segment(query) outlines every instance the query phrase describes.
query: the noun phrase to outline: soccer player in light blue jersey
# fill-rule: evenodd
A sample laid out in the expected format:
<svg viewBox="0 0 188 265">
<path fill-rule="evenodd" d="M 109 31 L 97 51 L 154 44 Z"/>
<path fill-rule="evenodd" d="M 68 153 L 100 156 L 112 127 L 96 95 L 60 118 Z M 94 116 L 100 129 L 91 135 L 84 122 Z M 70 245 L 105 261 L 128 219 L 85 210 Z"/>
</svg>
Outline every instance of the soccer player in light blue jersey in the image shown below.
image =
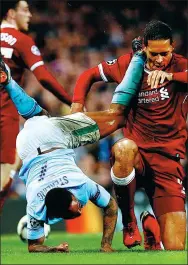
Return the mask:
<svg viewBox="0 0 188 265">
<path fill-rule="evenodd" d="M 27 213 L 28 219 L 28 248 L 29 252 L 68 252 L 69 248 L 68 243 L 63 243 L 58 246 L 50 247 L 43 245 L 44 239 L 44 223 L 53 224 L 62 220 L 75 218 L 81 215 L 82 209 L 89 200 L 104 210 L 103 224 L 103 233 L 100 250 L 103 252 L 112 252 L 113 250 L 111 246 L 117 219 L 117 206 L 116 202 L 104 188 L 87 177 L 77 166 L 75 162 L 73 149 L 80 146 L 93 143 L 113 132 L 124 125 L 127 110 L 132 98 L 136 95 L 143 72 L 144 58 L 143 54 L 139 53 L 134 55 L 122 84 L 116 88 L 110 107 L 107 111 L 99 112 L 95 112 L 77 113 L 60 117 L 49 117 L 47 111 L 41 108 L 35 100 L 27 95 L 23 89 L 11 78 L 10 72 L 1 59 L 0 64 L 0 71 L 1 83 L 13 101 L 20 115 L 27 120 L 24 125 L 17 138 L 16 146 L 18 154 L 24 164 L 19 173 L 20 177 L 26 184 Z"/>
</svg>

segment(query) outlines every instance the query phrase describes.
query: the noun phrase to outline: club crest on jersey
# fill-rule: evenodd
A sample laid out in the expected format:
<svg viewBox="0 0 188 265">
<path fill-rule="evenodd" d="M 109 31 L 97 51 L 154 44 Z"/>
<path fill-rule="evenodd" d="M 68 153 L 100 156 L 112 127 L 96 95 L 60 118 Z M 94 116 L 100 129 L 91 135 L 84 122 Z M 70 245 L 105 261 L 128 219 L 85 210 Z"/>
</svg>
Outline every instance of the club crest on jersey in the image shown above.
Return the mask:
<svg viewBox="0 0 188 265">
<path fill-rule="evenodd" d="M 41 54 L 37 46 L 33 45 L 31 48 L 31 52 L 35 55 L 40 56 Z"/>
<path fill-rule="evenodd" d="M 163 86 L 160 90 L 161 98 L 161 100 L 164 100 L 170 97 L 169 96 L 167 89 L 166 90 Z"/>
<path fill-rule="evenodd" d="M 116 59 L 112 59 L 114 60 L 110 60 L 106 62 L 108 65 L 112 65 L 116 63 L 115 62 L 118 60 Z"/>
</svg>

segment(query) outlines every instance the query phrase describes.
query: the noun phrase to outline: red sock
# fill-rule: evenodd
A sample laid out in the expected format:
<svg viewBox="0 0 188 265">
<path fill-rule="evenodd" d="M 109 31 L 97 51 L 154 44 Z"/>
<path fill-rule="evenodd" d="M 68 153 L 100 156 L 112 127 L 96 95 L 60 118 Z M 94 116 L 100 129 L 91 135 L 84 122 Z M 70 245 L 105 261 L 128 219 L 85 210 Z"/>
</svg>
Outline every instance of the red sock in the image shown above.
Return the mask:
<svg viewBox="0 0 188 265">
<path fill-rule="evenodd" d="M 144 221 L 143 225 L 146 232 L 147 231 L 152 232 L 155 236 L 155 237 L 159 243 L 160 241 L 160 228 L 158 223 L 155 217 L 148 215 Z"/>
<path fill-rule="evenodd" d="M 135 178 L 127 185 L 118 185 L 114 184 L 115 191 L 119 208 L 121 209 L 122 215 L 122 221 L 124 226 L 127 226 L 128 223 L 133 221 L 136 222 L 136 219 L 134 211 L 134 197 L 136 189 L 136 180 Z"/>
</svg>

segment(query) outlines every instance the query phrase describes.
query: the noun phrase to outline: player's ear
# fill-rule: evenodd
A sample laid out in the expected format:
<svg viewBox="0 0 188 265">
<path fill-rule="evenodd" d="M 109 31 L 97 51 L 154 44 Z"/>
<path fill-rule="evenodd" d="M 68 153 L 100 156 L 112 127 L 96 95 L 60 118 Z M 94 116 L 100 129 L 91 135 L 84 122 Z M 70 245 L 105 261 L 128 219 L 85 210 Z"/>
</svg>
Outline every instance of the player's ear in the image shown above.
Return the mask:
<svg viewBox="0 0 188 265">
<path fill-rule="evenodd" d="M 9 9 L 8 13 L 7 14 L 10 18 L 14 19 L 16 14 L 15 15 L 15 10 L 13 9 Z"/>
<path fill-rule="evenodd" d="M 173 41 L 171 45 L 171 52 L 174 50 L 175 46 L 175 42 Z"/>
</svg>

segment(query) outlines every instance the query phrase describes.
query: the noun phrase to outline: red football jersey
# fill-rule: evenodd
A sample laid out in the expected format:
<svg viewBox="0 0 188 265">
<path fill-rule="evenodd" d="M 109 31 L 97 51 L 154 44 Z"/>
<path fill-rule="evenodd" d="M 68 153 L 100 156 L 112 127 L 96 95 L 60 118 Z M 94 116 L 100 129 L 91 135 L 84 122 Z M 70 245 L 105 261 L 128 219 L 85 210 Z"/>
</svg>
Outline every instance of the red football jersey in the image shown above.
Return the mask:
<svg viewBox="0 0 188 265">
<path fill-rule="evenodd" d="M 25 69 L 29 69 L 33 71 L 39 66 L 44 64 L 44 63 L 39 50 L 35 44 L 31 37 L 17 30 L 12 26 L 8 24 L 2 24 L 1 27 L 1 53 L 3 56 L 5 61 L 11 69 L 11 74 L 14 80 L 18 82 L 22 86 L 22 79 Z M 18 114 L 16 109 L 10 98 L 5 90 L 2 90 L 0 95 L 1 99 L 1 115 L 10 116 L 18 118 Z"/>
<path fill-rule="evenodd" d="M 154 89 L 147 85 L 147 78 L 150 71 L 145 68 L 144 72 L 143 81 L 138 96 L 134 102 L 132 102 L 131 109 L 124 130 L 124 136 L 135 141 L 139 147 L 149 151 L 162 152 L 171 156 L 184 158 L 185 152 L 185 144 L 187 137 L 186 124 L 186 120 L 188 101 L 187 84 L 174 81 L 166 82 Z M 98 68 L 102 79 L 106 82 L 110 82 L 114 81 L 120 83 L 124 76 L 130 62 L 132 55 L 128 54 L 122 56 L 117 59 L 99 64 Z M 174 53 L 171 61 L 165 71 L 171 73 L 183 72 L 187 71 L 187 59 Z"/>
</svg>

